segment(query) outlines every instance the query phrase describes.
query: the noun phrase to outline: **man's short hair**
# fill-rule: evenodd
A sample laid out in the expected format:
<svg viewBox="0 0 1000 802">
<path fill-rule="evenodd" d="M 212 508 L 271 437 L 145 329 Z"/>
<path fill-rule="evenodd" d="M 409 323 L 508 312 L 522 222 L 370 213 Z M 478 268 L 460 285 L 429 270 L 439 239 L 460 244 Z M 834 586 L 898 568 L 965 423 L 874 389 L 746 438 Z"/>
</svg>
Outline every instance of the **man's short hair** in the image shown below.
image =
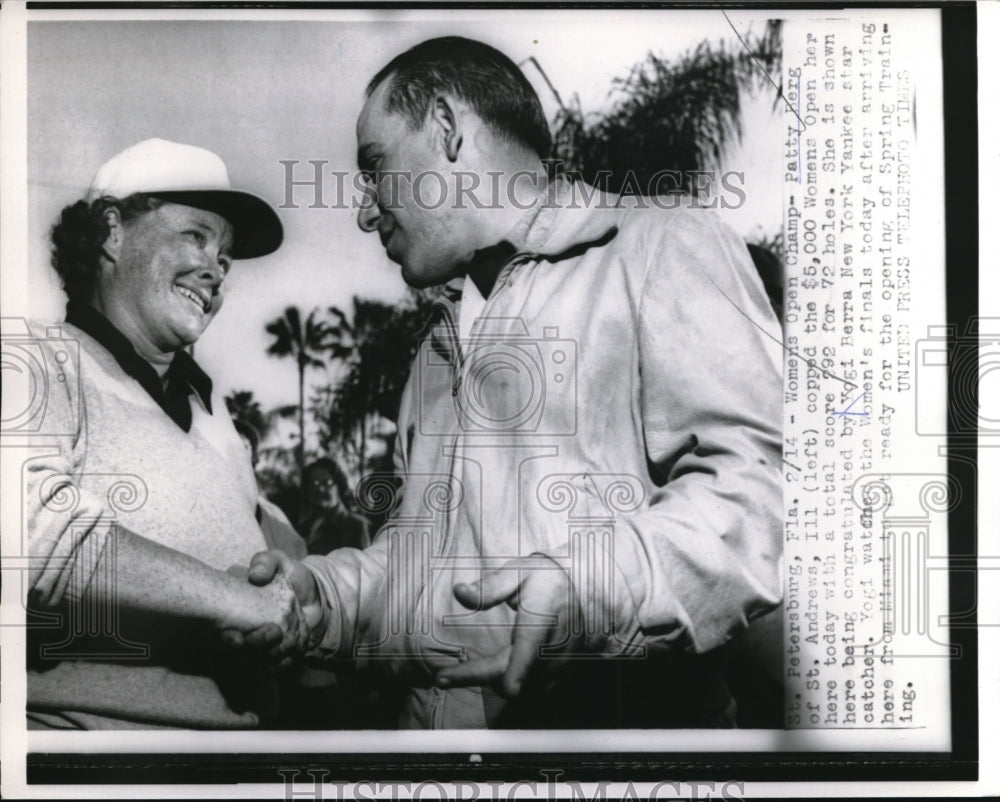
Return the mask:
<svg viewBox="0 0 1000 802">
<path fill-rule="evenodd" d="M 428 40 L 399 55 L 380 70 L 367 86 L 366 97 L 370 97 L 385 80 L 390 80 L 386 111 L 402 114 L 414 130 L 422 127 L 434 96 L 441 91 L 448 91 L 465 101 L 495 133 L 529 148 L 542 158 L 548 157 L 552 144 L 551 134 L 538 96 L 520 69 L 506 56 L 491 46 L 469 39 L 451 36 Z"/>
<path fill-rule="evenodd" d="M 123 199 L 106 196 L 100 197 L 90 202 L 82 200 L 64 208 L 57 223 L 51 229 L 50 236 L 52 245 L 51 264 L 61 278 L 63 287 L 69 299 L 85 303 L 91 300 L 100 272 L 103 245 L 110 233 L 105 214 L 109 208 L 116 207 L 123 222 L 127 222 L 155 209 L 164 203 L 160 200 L 144 193 L 135 193 Z"/>
</svg>

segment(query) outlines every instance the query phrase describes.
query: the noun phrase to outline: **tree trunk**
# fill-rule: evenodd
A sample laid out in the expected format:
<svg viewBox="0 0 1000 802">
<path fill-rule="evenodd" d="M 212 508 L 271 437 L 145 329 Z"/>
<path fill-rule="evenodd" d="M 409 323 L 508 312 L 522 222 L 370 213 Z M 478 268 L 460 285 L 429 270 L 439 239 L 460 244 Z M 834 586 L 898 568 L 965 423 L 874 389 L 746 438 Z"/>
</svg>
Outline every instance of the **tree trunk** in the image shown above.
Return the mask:
<svg viewBox="0 0 1000 802">
<path fill-rule="evenodd" d="M 304 479 L 304 381 L 305 365 L 299 362 L 299 397 L 298 420 L 300 432 L 300 439 L 296 451 L 296 455 L 300 479 L 300 485 Z"/>
<path fill-rule="evenodd" d="M 365 473 L 366 435 L 366 426 L 367 414 L 363 413 L 360 422 L 361 437 L 360 441 L 359 462 L 359 479 L 364 477 Z"/>
</svg>

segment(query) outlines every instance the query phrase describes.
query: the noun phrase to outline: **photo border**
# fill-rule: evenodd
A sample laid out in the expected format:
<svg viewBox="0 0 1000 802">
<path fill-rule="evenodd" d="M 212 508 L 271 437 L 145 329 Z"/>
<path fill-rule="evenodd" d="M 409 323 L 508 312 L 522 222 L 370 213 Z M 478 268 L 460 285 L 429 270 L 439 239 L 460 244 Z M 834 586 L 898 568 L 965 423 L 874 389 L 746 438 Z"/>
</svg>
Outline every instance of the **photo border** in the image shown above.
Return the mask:
<svg viewBox="0 0 1000 802">
<path fill-rule="evenodd" d="M 977 67 L 977 10 L 974 3 L 847 3 L 836 4 L 835 8 L 897 8 L 918 6 L 941 9 L 944 104 L 947 323 L 959 334 L 949 338 L 948 473 L 967 491 L 949 514 L 949 641 L 961 648 L 961 657 L 951 661 L 951 750 L 947 752 L 840 752 L 538 753 L 483 753 L 477 763 L 466 753 L 243 753 L 237 754 L 28 752 L 27 773 L 28 784 L 221 784 L 279 782 L 281 770 L 297 769 L 302 782 L 311 782 L 309 772 L 328 772 L 323 781 L 462 780 L 477 782 L 493 779 L 545 781 L 545 772 L 561 771 L 560 780 L 656 781 L 667 777 L 680 780 L 711 777 L 758 781 L 974 780 L 979 778 L 978 618 L 976 609 L 977 525 L 976 515 L 977 443 L 962 434 L 954 419 L 955 394 L 977 398 L 976 389 L 956 375 L 953 354 L 978 312 L 979 245 Z M 462 9 L 567 8 L 567 3 L 357 3 L 286 3 L 281 9 Z M 192 3 L 28 2 L 27 11 L 50 9 L 274 9 L 274 4 Z M 599 3 L 587 8 L 690 8 L 690 3 Z M 822 4 L 754 3 L 738 8 L 814 10 L 830 7 Z"/>
</svg>

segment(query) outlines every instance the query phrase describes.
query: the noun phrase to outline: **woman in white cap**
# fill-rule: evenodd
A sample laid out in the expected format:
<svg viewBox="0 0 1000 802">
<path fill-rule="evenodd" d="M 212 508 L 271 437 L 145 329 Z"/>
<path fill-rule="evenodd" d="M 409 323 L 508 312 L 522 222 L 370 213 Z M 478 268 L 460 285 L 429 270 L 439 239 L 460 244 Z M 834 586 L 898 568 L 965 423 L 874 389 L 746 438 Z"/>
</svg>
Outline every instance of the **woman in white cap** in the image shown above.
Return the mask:
<svg viewBox="0 0 1000 802">
<path fill-rule="evenodd" d="M 256 488 L 247 455 L 212 382 L 184 349 L 195 343 L 221 307 L 221 287 L 233 260 L 263 256 L 280 246 L 283 230 L 274 210 L 259 197 L 232 189 L 221 158 L 200 148 L 154 139 L 124 150 L 100 169 L 86 198 L 66 208 L 52 231 L 53 261 L 69 299 L 66 321 L 59 332 L 40 328 L 35 333 L 47 367 L 48 394 L 37 432 L 43 455 L 27 462 L 25 497 L 30 548 L 28 717 L 31 728 L 253 727 L 265 720 L 270 700 L 263 674 L 235 660 L 218 639 L 222 629 L 279 633 L 281 625 L 301 633 L 301 612 L 289 587 L 257 589 L 233 571 L 266 546 L 255 518 Z"/>
</svg>

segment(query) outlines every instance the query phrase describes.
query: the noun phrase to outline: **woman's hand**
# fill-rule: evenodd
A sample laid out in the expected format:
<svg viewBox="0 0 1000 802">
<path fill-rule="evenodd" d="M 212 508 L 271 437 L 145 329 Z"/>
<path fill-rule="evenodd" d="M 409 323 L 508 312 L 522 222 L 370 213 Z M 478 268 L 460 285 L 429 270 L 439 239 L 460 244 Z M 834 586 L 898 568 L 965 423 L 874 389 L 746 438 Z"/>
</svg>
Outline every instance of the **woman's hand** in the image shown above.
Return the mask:
<svg viewBox="0 0 1000 802">
<path fill-rule="evenodd" d="M 311 648 L 320 640 L 326 616 L 315 580 L 309 570 L 280 551 L 256 553 L 246 574 L 249 584 L 251 604 L 244 610 L 233 610 L 219 624 L 224 642 L 236 648 L 247 648 L 266 653 L 281 666 L 292 662 L 292 658 Z"/>
</svg>

